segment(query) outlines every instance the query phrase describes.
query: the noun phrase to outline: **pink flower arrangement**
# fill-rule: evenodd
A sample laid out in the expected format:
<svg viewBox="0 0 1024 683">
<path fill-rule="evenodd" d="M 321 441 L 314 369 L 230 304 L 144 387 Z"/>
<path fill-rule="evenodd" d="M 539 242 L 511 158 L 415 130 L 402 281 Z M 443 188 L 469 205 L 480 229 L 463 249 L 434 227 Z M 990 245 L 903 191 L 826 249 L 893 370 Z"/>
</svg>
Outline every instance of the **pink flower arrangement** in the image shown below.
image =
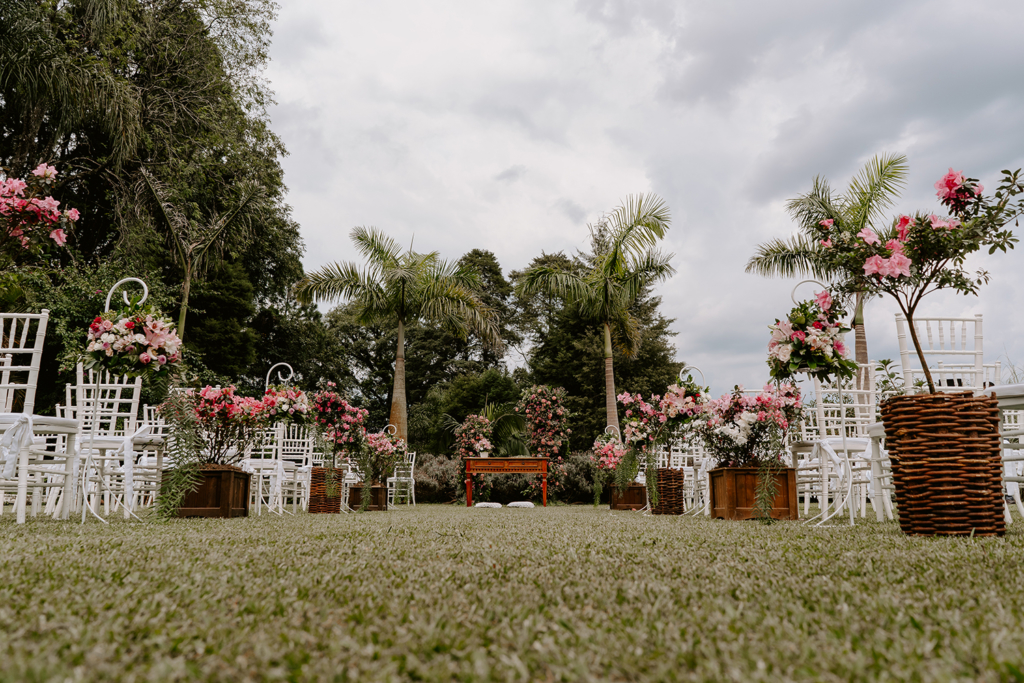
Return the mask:
<svg viewBox="0 0 1024 683">
<path fill-rule="evenodd" d="M 264 403 L 260 400 L 238 395 L 234 386 L 224 388 L 207 386 L 198 392 L 190 391 L 189 395 L 194 402 L 194 413 L 206 445 L 201 457 L 203 463 L 224 465 L 233 464 L 244 458 L 247 450 L 259 436 L 259 429 L 266 426 L 267 415 Z"/>
<path fill-rule="evenodd" d="M 455 431 L 456 440 L 455 444 L 456 454 L 460 458 L 479 457 L 483 453 L 489 453 L 493 447 L 490 440 L 492 429 L 490 421 L 482 416 L 471 413 Z"/>
<path fill-rule="evenodd" d="M 590 457 L 599 470 L 614 470 L 622 460 L 627 450 L 615 435 L 603 434 L 595 440 L 593 447 L 593 455 Z"/>
<path fill-rule="evenodd" d="M 25 259 L 25 254 L 38 256 L 52 246 L 63 247 L 67 239 L 67 231 L 79 217 L 77 209 L 59 210 L 60 203 L 51 196 L 43 196 L 56 177 L 56 168 L 41 163 L 26 180 L 4 177 L 0 179 L 0 252 L 13 264 L 21 264 Z"/>
<path fill-rule="evenodd" d="M 273 420 L 302 424 L 305 422 L 307 416 L 312 414 L 312 406 L 308 397 L 301 389 L 289 387 L 271 387 L 266 390 L 263 399 L 269 418 Z"/>
<path fill-rule="evenodd" d="M 757 466 L 767 459 L 781 459 L 785 451 L 785 434 L 799 417 L 802 405 L 799 389 L 795 385 L 784 383 L 776 387 L 767 383 L 758 396 L 745 395 L 739 385 L 731 393 L 708 402 L 702 418 L 695 423 L 695 428 L 705 446 L 717 460 L 719 466 Z"/>
<path fill-rule="evenodd" d="M 530 451 L 535 455 L 541 457 L 553 457 L 559 454 L 572 431 L 565 426 L 568 418 L 568 412 L 564 405 L 566 394 L 563 388 L 555 388 L 545 385 L 535 385 L 526 391 L 516 407 L 516 412 L 524 417 L 530 433 Z"/>
<path fill-rule="evenodd" d="M 835 375 L 845 378 L 852 377 L 856 367 L 856 362 L 846 359 L 847 349 L 840 336 L 851 329 L 840 323 L 845 311 L 835 303 L 829 292 L 825 290 L 816 294 L 815 301 L 805 301 L 792 310 L 785 321 L 776 320 L 769 328 L 771 335 L 768 346 L 768 362 L 772 377 L 776 379 L 788 379 L 796 373 L 805 369 L 812 375 L 824 381 Z"/>
<path fill-rule="evenodd" d="M 369 414 L 367 410 L 355 406 L 338 393 L 333 382 L 328 382 L 326 387 L 314 393 L 311 401 L 313 424 L 332 447 L 332 458 L 336 459 L 338 455 L 348 458 L 355 456 L 365 447 L 366 439 L 365 421 Z M 335 465 L 334 459 L 331 466 Z"/>
<path fill-rule="evenodd" d="M 88 328 L 84 363 L 87 368 L 101 367 L 116 375 L 126 375 L 130 376 L 166 374 L 180 362 L 182 341 L 177 335 L 172 322 L 158 311 L 149 307 L 143 307 L 133 302 L 120 311 L 107 311 L 94 319 Z"/>
</svg>

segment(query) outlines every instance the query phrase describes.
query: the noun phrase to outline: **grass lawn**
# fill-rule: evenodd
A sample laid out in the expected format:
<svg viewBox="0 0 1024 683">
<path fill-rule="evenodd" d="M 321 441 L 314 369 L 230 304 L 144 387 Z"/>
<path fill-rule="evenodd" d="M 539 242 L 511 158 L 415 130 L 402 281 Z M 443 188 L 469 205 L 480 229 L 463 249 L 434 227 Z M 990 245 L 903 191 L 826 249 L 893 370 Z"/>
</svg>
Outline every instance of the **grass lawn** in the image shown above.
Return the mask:
<svg viewBox="0 0 1024 683">
<path fill-rule="evenodd" d="M 0 681 L 85 680 L 727 680 L 1024 680 L 1024 526 L 1018 520 L 1004 539 L 920 539 L 904 537 L 892 522 L 814 530 L 791 522 L 774 525 L 641 515 L 582 506 L 494 510 L 424 505 L 381 513 L 142 523 L 85 524 L 32 521 L 19 528 L 9 514 L 0 518 Z"/>
</svg>

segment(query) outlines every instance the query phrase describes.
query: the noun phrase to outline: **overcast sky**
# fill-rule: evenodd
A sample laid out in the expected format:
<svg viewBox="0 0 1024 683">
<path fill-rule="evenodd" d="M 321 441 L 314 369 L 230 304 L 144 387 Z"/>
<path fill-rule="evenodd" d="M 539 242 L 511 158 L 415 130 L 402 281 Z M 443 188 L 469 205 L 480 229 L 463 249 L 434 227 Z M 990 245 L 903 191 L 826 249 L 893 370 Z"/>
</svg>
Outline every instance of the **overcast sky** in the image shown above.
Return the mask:
<svg viewBox="0 0 1024 683">
<path fill-rule="evenodd" d="M 284 162 L 290 202 L 306 242 L 305 268 L 356 258 L 347 235 L 354 225 L 374 225 L 401 241 L 455 259 L 474 247 L 493 251 L 506 271 L 522 268 L 542 251 L 570 253 L 586 245 L 588 225 L 632 193 L 656 192 L 670 204 L 673 220 L 665 249 L 675 253 L 676 277 L 659 287 L 664 315 L 675 319 L 677 358 L 701 367 L 717 394 L 738 383 L 757 387 L 766 380 L 767 325 L 788 312 L 793 281 L 765 279 L 742 272 L 757 243 L 794 232 L 783 203 L 808 189 L 818 174 L 840 189 L 876 153 L 906 153 L 911 177 L 896 211 L 939 210 L 932 184 L 952 166 L 994 188 L 1000 169 L 1024 166 L 1023 4 L 1018 0 L 976 2 L 808 1 L 517 0 L 405 2 L 394 1 L 286 0 L 276 24 L 268 76 L 279 103 L 271 111 L 273 127 L 291 152 Z M 979 298 L 942 293 L 925 301 L 922 314 L 984 315 L 986 360 L 1024 364 L 1024 247 L 975 261 L 994 276 Z M 898 358 L 893 302 L 876 298 L 868 305 L 867 330 L 871 358 Z"/>
</svg>

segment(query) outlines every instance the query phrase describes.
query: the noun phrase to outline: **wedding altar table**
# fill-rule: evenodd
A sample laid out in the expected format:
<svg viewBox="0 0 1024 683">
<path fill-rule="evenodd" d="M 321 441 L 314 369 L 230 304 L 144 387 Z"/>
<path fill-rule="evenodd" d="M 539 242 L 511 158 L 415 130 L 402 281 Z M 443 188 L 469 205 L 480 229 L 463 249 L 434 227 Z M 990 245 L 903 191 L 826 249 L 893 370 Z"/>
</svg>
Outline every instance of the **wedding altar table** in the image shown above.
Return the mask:
<svg viewBox="0 0 1024 683">
<path fill-rule="evenodd" d="M 467 507 L 472 507 L 472 475 L 484 473 L 533 473 L 542 475 L 542 498 L 543 504 L 546 508 L 546 502 L 548 467 L 549 457 L 507 457 L 501 458 L 487 457 L 485 458 L 465 458 L 466 472 L 466 493 Z"/>
</svg>

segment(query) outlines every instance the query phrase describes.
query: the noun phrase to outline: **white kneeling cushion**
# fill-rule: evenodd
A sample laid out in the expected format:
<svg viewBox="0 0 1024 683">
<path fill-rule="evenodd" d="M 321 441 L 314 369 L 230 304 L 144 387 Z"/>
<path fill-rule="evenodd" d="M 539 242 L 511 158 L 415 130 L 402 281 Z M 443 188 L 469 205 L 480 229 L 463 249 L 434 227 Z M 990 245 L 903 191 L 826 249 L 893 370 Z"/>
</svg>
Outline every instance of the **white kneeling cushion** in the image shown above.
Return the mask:
<svg viewBox="0 0 1024 683">
<path fill-rule="evenodd" d="M 495 502 L 481 502 L 475 504 L 474 507 L 479 508 L 500 508 L 503 506 L 499 503 Z"/>
<path fill-rule="evenodd" d="M 535 507 L 533 503 L 529 501 L 519 501 L 515 502 L 508 503 L 508 508 L 533 508 Z"/>
</svg>

